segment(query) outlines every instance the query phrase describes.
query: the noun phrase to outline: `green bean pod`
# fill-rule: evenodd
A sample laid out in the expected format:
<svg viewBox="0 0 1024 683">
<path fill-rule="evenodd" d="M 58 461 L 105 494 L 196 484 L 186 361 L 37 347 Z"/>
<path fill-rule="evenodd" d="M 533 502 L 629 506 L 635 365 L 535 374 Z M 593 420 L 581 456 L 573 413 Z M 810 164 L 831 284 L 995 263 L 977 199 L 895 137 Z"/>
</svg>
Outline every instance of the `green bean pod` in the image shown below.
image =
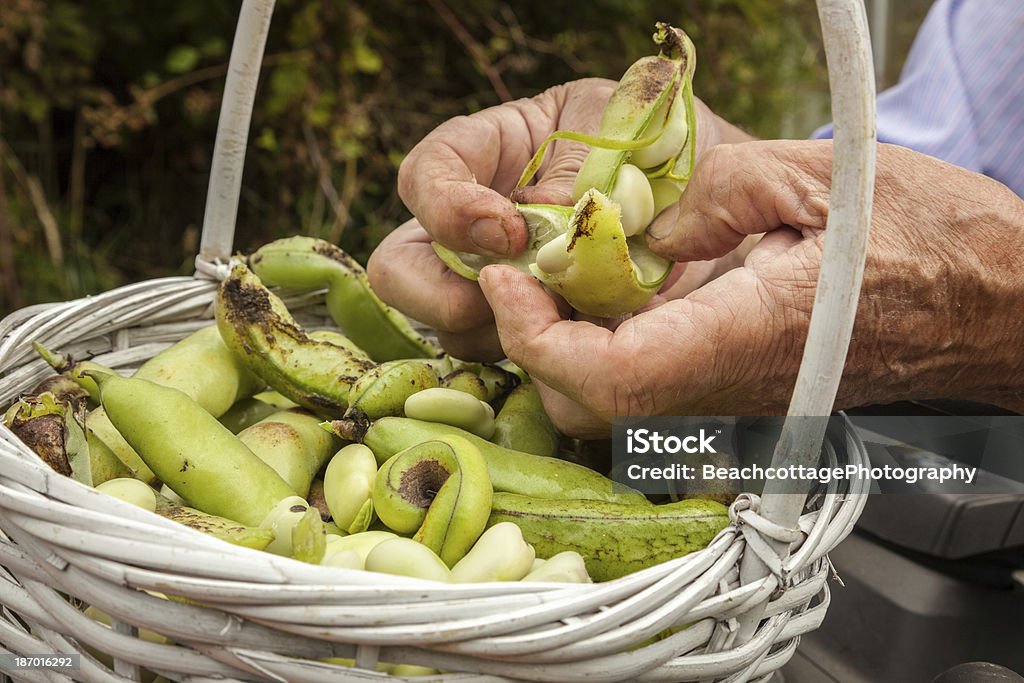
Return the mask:
<svg viewBox="0 0 1024 683">
<path fill-rule="evenodd" d="M 97 436 L 88 427 L 84 427 L 85 446 L 83 450 L 80 438 L 68 438 L 68 454 L 73 473 L 79 470 L 78 462 L 88 462 L 89 472 L 87 477 L 75 478 L 90 485 L 95 485 L 114 478 L 133 476 L 133 473 L 109 447 L 106 443 Z M 74 431 L 78 424 L 69 424 L 69 430 Z"/>
<path fill-rule="evenodd" d="M 484 382 L 478 375 L 467 369 L 461 369 L 453 371 L 442 377 L 439 383 L 438 387 L 459 391 L 467 394 L 481 401 L 488 401 L 488 389 Z"/>
<path fill-rule="evenodd" d="M 237 438 L 262 460 L 273 468 L 292 488 L 294 493 L 304 498 L 308 495 L 312 480 L 323 464 L 340 446 L 339 441 L 320 427 L 320 419 L 303 410 L 287 410 L 276 412 L 238 433 Z"/>
<path fill-rule="evenodd" d="M 665 134 L 665 125 L 677 103 L 685 108 L 689 103 L 678 98 L 691 79 L 695 66 L 695 51 L 692 42 L 683 31 L 660 22 L 653 37 L 659 49 L 659 55 L 642 57 L 628 68 L 603 110 L 598 136 L 605 140 L 629 143 L 643 140 L 645 144 L 640 146 L 637 151 L 649 147 Z M 620 169 L 634 150 L 618 145 L 605 144 L 592 149 L 582 164 L 574 185 L 573 198 L 578 201 L 588 190 L 595 189 L 606 195 L 611 193 Z M 690 112 L 686 112 L 685 121 L 690 121 Z M 674 159 L 679 149 L 668 155 Z"/>
<path fill-rule="evenodd" d="M 373 360 L 368 353 L 340 331 L 331 329 L 320 329 L 308 332 L 308 336 L 313 339 L 319 341 L 327 342 L 348 350 L 355 357 L 364 360 L 371 361 Z"/>
<path fill-rule="evenodd" d="M 348 407 L 350 389 L 359 377 L 375 367 L 374 363 L 363 358 L 346 348 L 310 337 L 295 321 L 281 300 L 267 289 L 256 275 L 243 265 L 237 265 L 222 283 L 218 291 L 215 307 L 218 328 L 225 343 L 246 366 L 274 389 L 298 404 L 316 412 L 339 415 Z"/>
<path fill-rule="evenodd" d="M 95 373 L 94 377 L 100 388 L 102 404 L 114 426 L 160 479 L 183 498 L 202 511 L 252 526 L 259 525 L 270 510 L 280 501 L 294 494 L 286 482 L 198 403 L 183 392 L 142 379 Z"/>
<path fill-rule="evenodd" d="M 229 519 L 205 513 L 197 509 L 176 503 L 159 493 L 156 498 L 156 514 L 235 545 L 263 551 L 274 538 L 274 534 L 270 529 L 240 524 Z"/>
<path fill-rule="evenodd" d="M 671 271 L 672 263 L 650 251 L 642 235 L 627 238 L 622 223 L 622 206 L 597 190 L 590 190 L 577 202 L 562 243 L 554 244 L 564 255 L 557 268 L 544 269 L 545 263 L 539 258 L 529 271 L 548 287 L 564 297 L 578 311 L 599 317 L 614 317 L 633 311 L 647 303 L 661 286 Z"/>
<path fill-rule="evenodd" d="M 488 364 L 482 364 L 478 367 L 459 367 L 454 369 L 449 373 L 441 376 L 441 380 L 439 386 L 465 392 L 485 402 L 491 403 L 499 400 L 506 396 L 519 382 L 519 377 L 497 366 Z"/>
<path fill-rule="evenodd" d="M 323 424 L 343 439 L 365 443 L 373 451 L 380 464 L 398 452 L 426 441 L 455 435 L 461 437 L 476 446 L 485 459 L 490 479 L 495 491 L 515 493 L 541 498 L 592 499 L 638 504 L 648 504 L 644 496 L 612 481 L 589 468 L 562 460 L 509 450 L 455 427 L 401 417 L 384 417 L 367 426 L 352 421 L 338 420 Z"/>
<path fill-rule="evenodd" d="M 438 378 L 432 366 L 428 363 L 418 359 L 387 361 L 367 371 L 354 382 L 349 393 L 349 404 L 344 416 L 347 419 L 367 421 L 382 417 L 403 414 L 404 406 L 407 399 L 418 392 L 438 386 Z"/>
<path fill-rule="evenodd" d="M 531 382 L 524 382 L 517 387 L 507 396 L 503 405 L 495 418 L 495 429 L 491 440 L 498 445 L 514 450 L 537 455 L 554 457 L 559 453 L 560 435 L 545 410 L 536 386 Z"/>
<path fill-rule="evenodd" d="M 237 434 L 243 430 L 280 411 L 279 407 L 254 397 L 250 397 L 241 400 L 217 419 L 233 433 Z"/>
<path fill-rule="evenodd" d="M 407 534 L 415 532 L 413 539 L 432 549 L 449 568 L 462 559 L 484 531 L 490 511 L 492 492 L 486 463 L 476 446 L 458 436 L 449 435 L 423 442 L 399 452 L 387 460 L 378 471 L 373 488 L 373 505 L 381 521 L 396 532 Z"/>
<path fill-rule="evenodd" d="M 379 362 L 412 358 L 432 358 L 440 355 L 443 351 L 414 330 L 402 314 L 383 303 L 371 289 L 364 269 L 340 248 L 326 241 L 308 237 L 296 236 L 275 241 L 262 247 L 249 257 L 249 266 L 266 284 L 309 289 L 327 287 L 326 303 L 331 316 L 347 336 Z"/>
<path fill-rule="evenodd" d="M 483 364 L 477 374 L 483 383 L 486 391 L 485 402 L 492 403 L 502 399 L 516 387 L 520 382 L 519 376 L 499 366 L 490 364 Z"/>
<path fill-rule="evenodd" d="M 318 564 L 324 559 L 326 548 L 327 535 L 325 526 L 318 510 L 310 506 L 302 516 L 292 530 L 291 536 L 292 544 L 291 555 L 294 559 L 311 564 Z"/>
<path fill-rule="evenodd" d="M 239 400 L 253 394 L 263 388 L 264 382 L 248 371 L 223 342 L 216 326 L 211 325 L 197 331 L 151 358 L 134 373 L 133 377 L 182 391 L 216 418 L 225 413 Z M 153 473 L 115 429 L 102 406 L 89 414 L 85 425 L 140 479 L 150 483 L 154 478 Z M 52 354 L 42 356 L 60 372 L 65 372 L 91 392 L 99 391 L 89 372 L 111 372 L 106 368 L 90 361 L 69 364 L 62 355 Z"/>
<path fill-rule="evenodd" d="M 525 540 L 535 548 L 539 557 L 550 558 L 564 551 L 575 551 L 585 558 L 587 571 L 595 581 L 610 580 L 704 548 L 728 523 L 728 509 L 720 503 L 696 499 L 661 505 L 636 505 L 590 500 L 547 500 L 512 494 L 494 493 L 489 525 L 512 521 L 522 530 Z"/>
</svg>

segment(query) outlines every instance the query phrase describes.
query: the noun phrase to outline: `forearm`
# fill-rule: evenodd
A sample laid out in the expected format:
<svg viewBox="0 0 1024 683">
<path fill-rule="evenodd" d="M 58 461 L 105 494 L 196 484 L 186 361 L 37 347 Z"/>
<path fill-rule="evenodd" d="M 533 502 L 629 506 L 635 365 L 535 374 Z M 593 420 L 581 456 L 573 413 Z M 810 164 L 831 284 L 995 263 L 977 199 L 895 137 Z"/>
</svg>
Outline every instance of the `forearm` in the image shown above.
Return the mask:
<svg viewBox="0 0 1024 683">
<path fill-rule="evenodd" d="M 848 363 L 847 405 L 915 399 L 970 400 L 1024 413 L 1024 276 L 1024 253 L 1015 246 L 1024 241 L 1024 201 L 994 180 L 947 165 L 906 163 L 922 159 L 904 150 L 882 145 L 879 157 L 880 186 L 876 186 L 873 229 L 853 348 Z M 928 197 L 925 187 L 943 187 L 945 192 Z M 913 226 L 929 226 L 917 233 Z"/>
<path fill-rule="evenodd" d="M 965 321 L 977 330 L 974 354 L 983 381 L 973 398 L 1019 413 L 1024 413 L 1024 300 L 1024 254 L 1018 246 L 1024 241 L 1024 201 L 1008 190 L 998 192 L 998 200 L 988 204 L 977 220 L 998 227 L 999 237 L 993 236 L 989 244 L 981 244 L 975 250 L 980 259 L 987 259 L 987 267 L 977 279 L 976 290 L 975 321 Z"/>
</svg>

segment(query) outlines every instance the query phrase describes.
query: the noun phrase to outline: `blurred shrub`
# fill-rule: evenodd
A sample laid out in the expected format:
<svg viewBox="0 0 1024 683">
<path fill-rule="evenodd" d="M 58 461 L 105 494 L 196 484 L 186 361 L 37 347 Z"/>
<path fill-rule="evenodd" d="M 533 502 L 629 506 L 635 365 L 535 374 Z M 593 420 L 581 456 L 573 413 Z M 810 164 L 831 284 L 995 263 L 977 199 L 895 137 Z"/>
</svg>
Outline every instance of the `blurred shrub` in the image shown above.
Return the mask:
<svg viewBox="0 0 1024 683">
<path fill-rule="evenodd" d="M 806 0 L 553 0 L 512 3 L 496 0 L 277 0 L 250 138 L 236 244 L 242 251 L 279 236 L 300 232 L 336 241 L 363 262 L 385 233 L 408 217 L 394 190 L 396 170 L 403 156 L 426 132 L 447 118 L 536 93 L 553 84 L 592 74 L 616 79 L 634 59 L 651 51 L 650 35 L 657 19 L 685 27 L 698 46 L 697 93 L 723 116 L 762 136 L 804 136 L 827 116 L 826 84 L 816 16 Z M 66 299 L 148 277 L 189 273 L 198 241 L 221 90 L 239 3 L 204 0 L 2 0 L 0 8 L 0 312 L 41 300 Z"/>
</svg>

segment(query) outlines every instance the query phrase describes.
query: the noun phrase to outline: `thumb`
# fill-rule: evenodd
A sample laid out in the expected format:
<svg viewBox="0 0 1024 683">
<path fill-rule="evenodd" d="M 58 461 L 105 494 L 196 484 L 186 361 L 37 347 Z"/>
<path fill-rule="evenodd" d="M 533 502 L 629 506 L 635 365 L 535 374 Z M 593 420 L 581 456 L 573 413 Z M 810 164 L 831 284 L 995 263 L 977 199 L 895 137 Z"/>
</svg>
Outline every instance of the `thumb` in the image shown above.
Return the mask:
<svg viewBox="0 0 1024 683">
<path fill-rule="evenodd" d="M 518 364 L 525 358 L 528 364 L 534 363 L 538 350 L 546 348 L 541 340 L 547 329 L 563 321 L 555 302 L 544 290 L 541 284 L 532 277 L 509 266 L 490 265 L 481 270 L 478 281 L 482 291 L 493 311 L 502 347 L 509 358 Z"/>
<path fill-rule="evenodd" d="M 803 230 L 825 228 L 828 212 L 832 151 L 831 141 L 759 141 L 739 144 L 716 146 L 702 157 L 678 203 L 664 210 L 651 225 L 646 233 L 648 246 L 657 254 L 675 261 L 700 261 L 721 257 L 733 250 L 749 235 L 764 233 L 786 226 Z"/>
<path fill-rule="evenodd" d="M 508 266 L 490 265 L 481 270 L 478 282 L 493 311 L 502 347 L 509 359 L 524 369 L 535 379 L 578 401 L 584 400 L 587 375 L 578 371 L 580 357 L 598 361 L 606 357 L 612 332 L 601 327 L 583 322 L 566 320 L 561 315 L 556 301 L 549 296 L 537 280 Z"/>
</svg>

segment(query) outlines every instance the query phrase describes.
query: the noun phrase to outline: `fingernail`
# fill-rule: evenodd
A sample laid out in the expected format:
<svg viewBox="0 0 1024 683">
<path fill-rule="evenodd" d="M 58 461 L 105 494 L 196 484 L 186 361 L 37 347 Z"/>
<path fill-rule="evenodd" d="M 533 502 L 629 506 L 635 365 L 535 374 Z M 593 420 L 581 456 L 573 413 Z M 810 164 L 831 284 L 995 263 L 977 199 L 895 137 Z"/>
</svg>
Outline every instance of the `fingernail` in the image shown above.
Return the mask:
<svg viewBox="0 0 1024 683">
<path fill-rule="evenodd" d="M 507 233 L 499 219 L 487 217 L 478 219 L 471 224 L 469 233 L 471 241 L 479 248 L 493 254 L 505 256 L 509 252 L 510 243 Z"/>
<path fill-rule="evenodd" d="M 500 277 L 502 271 L 506 266 L 495 264 L 489 264 L 480 270 L 478 278 L 478 282 L 485 282 L 489 284 L 492 279 L 495 278 Z"/>
<path fill-rule="evenodd" d="M 574 204 L 571 193 L 557 188 L 552 188 L 544 186 L 527 186 L 527 187 L 516 189 L 510 195 L 510 200 L 516 203 L 535 204 L 547 204 L 567 206 L 571 206 Z"/>
<path fill-rule="evenodd" d="M 659 240 L 666 238 L 676 229 L 679 217 L 679 209 L 677 205 L 673 205 L 666 208 L 658 215 L 648 228 L 647 232 L 652 239 Z"/>
</svg>

